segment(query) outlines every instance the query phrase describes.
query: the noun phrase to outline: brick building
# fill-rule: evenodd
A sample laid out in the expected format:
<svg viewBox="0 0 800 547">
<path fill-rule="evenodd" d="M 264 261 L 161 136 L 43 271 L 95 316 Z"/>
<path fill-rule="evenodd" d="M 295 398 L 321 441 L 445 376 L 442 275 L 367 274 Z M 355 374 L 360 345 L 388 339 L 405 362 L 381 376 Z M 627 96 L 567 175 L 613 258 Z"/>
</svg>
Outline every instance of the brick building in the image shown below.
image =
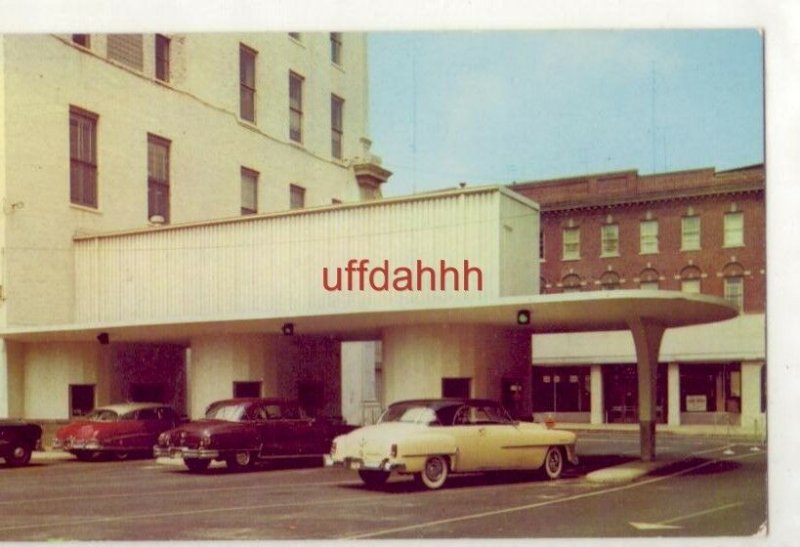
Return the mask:
<svg viewBox="0 0 800 547">
<path fill-rule="evenodd" d="M 668 331 L 661 350 L 657 393 L 658 420 L 670 424 L 713 424 L 759 431 L 764 429 L 765 391 L 765 329 L 764 319 L 766 292 L 764 166 L 760 165 L 718 172 L 711 168 L 640 176 L 635 170 L 514 184 L 511 188 L 541 204 L 540 285 L 542 293 L 635 289 L 684 291 L 723 297 L 740 308 L 740 317 L 712 326 L 679 328 Z M 628 333 L 535 335 L 534 340 L 533 406 L 537 413 L 555 413 L 561 421 L 602 423 L 637 421 L 635 355 Z"/>
</svg>

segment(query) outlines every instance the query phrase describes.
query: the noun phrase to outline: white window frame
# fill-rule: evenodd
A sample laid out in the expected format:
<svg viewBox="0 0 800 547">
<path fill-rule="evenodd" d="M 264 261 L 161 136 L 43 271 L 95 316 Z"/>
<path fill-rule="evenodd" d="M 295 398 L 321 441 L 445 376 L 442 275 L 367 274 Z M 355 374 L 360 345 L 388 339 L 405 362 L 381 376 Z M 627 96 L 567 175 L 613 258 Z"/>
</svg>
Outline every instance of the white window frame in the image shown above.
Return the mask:
<svg viewBox="0 0 800 547">
<path fill-rule="evenodd" d="M 683 216 L 681 222 L 681 251 L 693 251 L 701 249 L 701 219 L 699 215 Z"/>
<path fill-rule="evenodd" d="M 659 229 L 658 220 L 654 219 L 650 219 L 640 221 L 640 254 L 659 254 L 659 243 L 658 239 Z"/>
<path fill-rule="evenodd" d="M 724 298 L 730 303 L 736 306 L 739 311 L 743 311 L 744 299 L 744 280 L 743 276 L 729 276 L 724 278 L 723 282 L 724 290 Z"/>
<path fill-rule="evenodd" d="M 723 247 L 727 248 L 734 247 L 744 247 L 744 215 L 742 211 L 725 213 L 723 223 Z"/>
<path fill-rule="evenodd" d="M 612 224 L 605 224 L 601 226 L 601 257 L 616 257 L 620 256 L 619 245 L 619 225 L 614 223 Z"/>
<path fill-rule="evenodd" d="M 564 228 L 562 234 L 562 260 L 580 260 L 580 227 L 571 227 L 569 228 Z"/>
</svg>

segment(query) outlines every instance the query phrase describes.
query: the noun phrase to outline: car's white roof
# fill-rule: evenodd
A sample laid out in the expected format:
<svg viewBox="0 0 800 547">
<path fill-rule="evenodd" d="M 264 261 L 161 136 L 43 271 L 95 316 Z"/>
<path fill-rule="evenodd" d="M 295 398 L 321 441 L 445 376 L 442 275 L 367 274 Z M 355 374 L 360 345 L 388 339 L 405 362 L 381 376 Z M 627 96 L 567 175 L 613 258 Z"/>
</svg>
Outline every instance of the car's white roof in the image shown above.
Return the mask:
<svg viewBox="0 0 800 547">
<path fill-rule="evenodd" d="M 166 406 L 168 406 L 162 403 L 117 403 L 119 404 L 105 405 L 96 408 L 93 410 L 110 410 L 116 412 L 119 416 L 137 410 L 149 408 L 156 408 Z"/>
</svg>

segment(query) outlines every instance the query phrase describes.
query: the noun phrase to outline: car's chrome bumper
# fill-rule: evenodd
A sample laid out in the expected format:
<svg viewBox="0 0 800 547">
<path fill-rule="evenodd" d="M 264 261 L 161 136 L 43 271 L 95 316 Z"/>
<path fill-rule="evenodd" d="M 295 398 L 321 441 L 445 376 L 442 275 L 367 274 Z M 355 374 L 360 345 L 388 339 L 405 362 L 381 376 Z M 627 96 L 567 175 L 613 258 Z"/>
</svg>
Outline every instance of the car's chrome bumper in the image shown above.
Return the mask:
<svg viewBox="0 0 800 547">
<path fill-rule="evenodd" d="M 354 470 L 365 470 L 386 471 L 390 472 L 394 471 L 402 473 L 407 469 L 404 463 L 393 462 L 388 459 L 380 461 L 368 461 L 358 458 L 346 457 L 342 459 L 334 459 L 329 453 L 324 456 L 324 462 L 326 467 L 337 467 Z"/>
<path fill-rule="evenodd" d="M 218 459 L 220 455 L 219 451 L 210 449 L 200 448 L 194 449 L 186 447 L 166 447 L 154 446 L 153 451 L 155 457 L 163 457 L 174 458 L 178 457 L 186 459 Z"/>
<path fill-rule="evenodd" d="M 105 448 L 101 443 L 95 440 L 68 439 L 63 441 L 58 439 L 55 439 L 52 444 L 52 449 L 57 450 L 71 451 L 74 450 L 90 450 L 97 451 L 102 450 Z"/>
</svg>

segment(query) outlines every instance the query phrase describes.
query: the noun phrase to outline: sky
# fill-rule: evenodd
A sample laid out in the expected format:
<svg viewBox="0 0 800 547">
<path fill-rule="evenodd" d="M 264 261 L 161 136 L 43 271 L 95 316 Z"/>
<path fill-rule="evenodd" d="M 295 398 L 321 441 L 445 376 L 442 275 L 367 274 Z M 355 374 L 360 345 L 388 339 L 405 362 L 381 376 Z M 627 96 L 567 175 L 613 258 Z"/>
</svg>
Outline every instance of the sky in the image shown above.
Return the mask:
<svg viewBox="0 0 800 547">
<path fill-rule="evenodd" d="M 370 82 L 370 133 L 373 149 L 393 175 L 383 187 L 384 196 L 397 196 L 456 186 L 460 181 L 473 185 L 517 182 L 630 169 L 642 174 L 707 167 L 723 170 L 764 162 L 764 77 L 762 33 L 754 29 L 718 30 L 673 30 L 374 32 L 368 34 Z"/>
</svg>

